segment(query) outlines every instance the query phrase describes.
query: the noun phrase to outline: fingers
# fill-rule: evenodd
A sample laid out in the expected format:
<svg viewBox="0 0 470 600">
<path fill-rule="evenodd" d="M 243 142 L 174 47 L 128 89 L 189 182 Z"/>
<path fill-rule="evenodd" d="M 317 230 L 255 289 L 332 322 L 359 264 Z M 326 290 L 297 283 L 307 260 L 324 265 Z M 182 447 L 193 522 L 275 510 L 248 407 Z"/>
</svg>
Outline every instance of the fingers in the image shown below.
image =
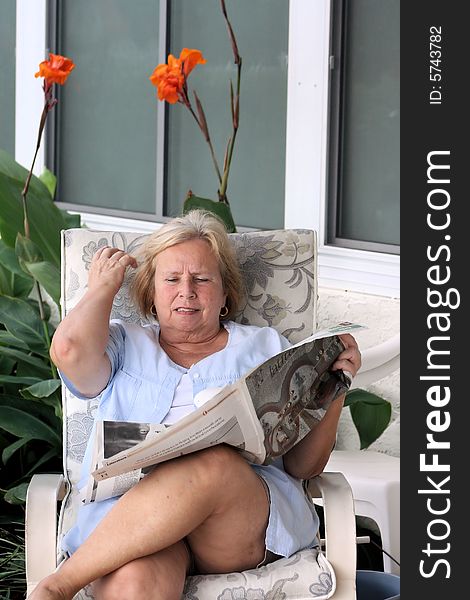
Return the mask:
<svg viewBox="0 0 470 600">
<path fill-rule="evenodd" d="M 347 348 L 351 346 L 352 347 L 358 348 L 357 342 L 356 341 L 354 337 L 350 334 L 342 334 L 338 336 L 342 341 L 345 347 Z"/>
<path fill-rule="evenodd" d="M 118 292 L 124 280 L 127 267 L 137 268 L 136 259 L 122 250 L 106 246 L 98 249 L 92 259 L 88 276 L 88 288 L 91 293 L 91 291 L 114 295 Z"/>
<path fill-rule="evenodd" d="M 345 350 L 339 354 L 338 358 L 332 366 L 332 370 L 336 370 L 340 369 L 354 377 L 361 366 L 361 355 L 355 338 L 349 334 L 344 334 L 339 336 L 345 346 Z"/>
<path fill-rule="evenodd" d="M 135 258 L 121 249 L 105 246 L 100 248 L 99 248 L 93 257 L 93 261 L 106 261 L 111 266 L 115 264 L 125 267 L 130 266 L 136 269 L 137 265 L 137 262 Z"/>
</svg>

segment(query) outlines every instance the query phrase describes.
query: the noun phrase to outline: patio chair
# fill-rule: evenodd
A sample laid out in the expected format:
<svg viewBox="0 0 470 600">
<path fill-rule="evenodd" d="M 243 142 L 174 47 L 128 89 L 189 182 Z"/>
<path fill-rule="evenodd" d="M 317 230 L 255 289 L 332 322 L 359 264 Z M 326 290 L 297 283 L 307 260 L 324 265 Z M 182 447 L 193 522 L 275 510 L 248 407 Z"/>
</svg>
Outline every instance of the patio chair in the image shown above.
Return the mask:
<svg viewBox="0 0 470 600">
<path fill-rule="evenodd" d="M 369 450 L 333 450 L 324 471 L 342 472 L 352 489 L 356 516 L 363 516 L 372 519 L 378 527 L 381 539 L 381 547 L 385 551 L 383 557 L 384 571 L 396 575 L 400 573 L 400 458 L 380 452 Z M 362 351 L 362 367 L 354 379 L 352 388 L 366 387 L 380 380 L 398 369 L 400 362 L 400 335 L 397 334 L 384 342 Z"/>
<path fill-rule="evenodd" d="M 309 481 L 307 488 L 311 498 L 323 501 L 325 513 L 325 553 L 314 550 L 305 550 L 261 568 L 240 573 L 188 577 L 183 598 L 187 600 L 209 600 L 239 597 L 243 590 L 259 590 L 258 598 L 270 597 L 277 592 L 285 594 L 285 599 L 332 598 L 336 600 L 355 600 L 356 551 L 355 524 L 351 489 L 341 473 L 325 473 Z M 238 322 L 275 327 L 295 344 L 316 329 L 317 283 L 316 234 L 309 230 L 280 230 L 231 234 L 245 279 L 247 298 L 237 317 Z M 63 387 L 64 441 L 64 474 L 43 474 L 34 476 L 28 489 L 26 513 L 26 564 L 28 593 L 65 558 L 60 551 L 61 538 L 74 522 L 79 503 L 76 486 L 87 440 L 90 435 L 96 401 L 82 402 Z M 103 245 L 117 246 L 133 254 L 147 234 L 124 232 L 102 232 L 83 229 L 72 229 L 63 232 L 62 243 L 61 307 L 63 316 L 75 306 L 85 290 L 89 265 L 94 252 Z M 114 302 L 112 317 L 133 321 L 140 319 L 129 299 L 127 277 Z M 92 599 L 91 589 L 86 588 L 77 594 L 76 600 Z"/>
</svg>

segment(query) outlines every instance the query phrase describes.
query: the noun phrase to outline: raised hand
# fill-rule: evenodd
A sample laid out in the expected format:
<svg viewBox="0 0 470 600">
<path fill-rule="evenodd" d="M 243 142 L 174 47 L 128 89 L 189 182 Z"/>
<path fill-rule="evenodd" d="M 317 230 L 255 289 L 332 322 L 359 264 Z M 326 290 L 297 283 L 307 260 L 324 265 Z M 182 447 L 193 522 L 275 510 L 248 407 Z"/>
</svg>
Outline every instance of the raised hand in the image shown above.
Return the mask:
<svg viewBox="0 0 470 600">
<path fill-rule="evenodd" d="M 123 281 L 127 267 L 137 268 L 137 264 L 136 259 L 122 250 L 106 246 L 99 249 L 93 256 L 91 263 L 88 280 L 88 289 L 91 291 L 103 291 L 104 287 L 109 289 L 113 296 L 117 293 Z"/>
</svg>

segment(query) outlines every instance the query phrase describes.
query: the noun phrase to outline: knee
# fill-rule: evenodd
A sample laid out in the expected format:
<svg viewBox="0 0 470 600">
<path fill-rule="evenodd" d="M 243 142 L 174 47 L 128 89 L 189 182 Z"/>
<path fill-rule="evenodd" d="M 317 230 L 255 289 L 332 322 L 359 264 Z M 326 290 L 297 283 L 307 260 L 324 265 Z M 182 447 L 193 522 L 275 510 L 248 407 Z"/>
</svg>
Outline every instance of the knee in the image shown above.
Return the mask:
<svg viewBox="0 0 470 600">
<path fill-rule="evenodd" d="M 220 485 L 222 485 L 241 471 L 250 469 L 247 463 L 235 448 L 225 445 L 218 445 L 206 449 L 192 455 L 191 456 L 194 463 L 192 472 L 197 474 L 200 481 L 206 480 L 209 483 L 216 482 Z"/>
<path fill-rule="evenodd" d="M 130 563 L 105 576 L 94 584 L 93 589 L 96 600 L 114 600 L 117 598 L 145 598 L 154 597 L 155 591 L 153 577 L 149 577 L 149 572 L 142 573 L 138 565 Z"/>
</svg>

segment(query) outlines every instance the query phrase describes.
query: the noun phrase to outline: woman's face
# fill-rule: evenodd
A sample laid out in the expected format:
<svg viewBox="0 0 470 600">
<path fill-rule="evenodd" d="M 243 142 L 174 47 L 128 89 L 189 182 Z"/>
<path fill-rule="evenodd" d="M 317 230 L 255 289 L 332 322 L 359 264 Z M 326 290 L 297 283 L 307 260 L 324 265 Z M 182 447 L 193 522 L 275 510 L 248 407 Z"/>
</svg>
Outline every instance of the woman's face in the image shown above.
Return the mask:
<svg viewBox="0 0 470 600">
<path fill-rule="evenodd" d="M 176 336 L 189 341 L 202 341 L 217 333 L 220 327 L 219 314 L 226 301 L 221 275 L 218 262 L 209 245 L 204 240 L 196 239 L 175 245 L 158 254 L 155 261 L 155 286 L 154 301 L 162 334 L 166 336 Z"/>
</svg>

